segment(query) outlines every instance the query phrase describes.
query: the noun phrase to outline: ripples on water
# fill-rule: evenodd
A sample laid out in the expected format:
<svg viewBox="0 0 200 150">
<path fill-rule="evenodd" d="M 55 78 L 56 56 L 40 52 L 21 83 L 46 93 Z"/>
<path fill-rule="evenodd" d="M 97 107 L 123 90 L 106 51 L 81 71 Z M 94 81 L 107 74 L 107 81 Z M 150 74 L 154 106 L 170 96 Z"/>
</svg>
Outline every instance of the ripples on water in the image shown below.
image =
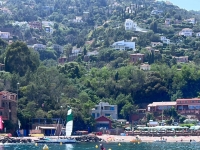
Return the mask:
<svg viewBox="0 0 200 150">
<path fill-rule="evenodd" d="M 138 144 L 128 143 L 121 143 L 120 147 L 118 144 L 119 143 L 108 143 L 104 144 L 104 146 L 106 149 L 107 150 L 111 149 L 112 150 L 200 150 L 200 143 L 142 143 Z M 81 144 L 68 144 L 64 145 L 54 144 L 48 144 L 49 150 L 96 150 L 94 149 L 99 150 L 101 149 L 99 148 L 94 147 L 100 143 L 83 143 Z M 40 144 L 37 146 L 33 145 L 35 144 L 29 145 L 22 144 L 20 145 L 8 145 L 0 146 L 0 150 L 42 150 L 44 144 Z"/>
</svg>

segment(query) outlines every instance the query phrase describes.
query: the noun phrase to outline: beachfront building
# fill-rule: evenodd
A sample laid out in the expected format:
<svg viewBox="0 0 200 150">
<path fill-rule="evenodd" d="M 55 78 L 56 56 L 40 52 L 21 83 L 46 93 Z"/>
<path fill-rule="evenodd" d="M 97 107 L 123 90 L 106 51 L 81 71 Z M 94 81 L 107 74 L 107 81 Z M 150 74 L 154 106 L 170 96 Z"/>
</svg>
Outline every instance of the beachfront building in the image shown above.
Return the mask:
<svg viewBox="0 0 200 150">
<path fill-rule="evenodd" d="M 170 109 L 173 107 L 176 108 L 176 102 L 153 102 L 153 103 L 148 105 L 147 107 L 147 111 L 152 112 L 157 112 Z"/>
<path fill-rule="evenodd" d="M 176 101 L 172 102 L 153 102 L 153 103 L 148 105 L 147 107 L 147 111 L 150 112 L 161 112 L 163 110 L 169 109 L 173 107 L 179 112 L 177 113 L 184 114 L 197 115 L 198 118 L 200 118 L 200 98 L 191 98 L 189 99 L 177 99 Z"/>
<path fill-rule="evenodd" d="M 63 127 L 64 121 L 64 120 L 60 118 L 53 118 L 49 119 L 45 118 L 33 118 L 31 122 L 32 122 L 32 127 L 31 125 L 32 130 L 29 131 L 30 135 L 29 136 L 36 135 L 41 136 L 51 136 L 55 135 L 58 136 L 63 132 L 60 132 L 66 128 Z M 25 136 L 28 136 L 27 133 L 29 133 L 25 130 L 20 131 L 21 134 Z M 25 131 L 27 132 L 24 132 Z"/>
<path fill-rule="evenodd" d="M 1 91 L 0 94 L 0 116 L 2 116 L 2 119 L 5 120 L 9 120 L 14 123 L 17 123 L 17 94 L 6 91 Z"/>
<path fill-rule="evenodd" d="M 118 115 L 117 110 L 118 109 L 117 105 L 110 105 L 109 103 L 105 102 L 101 102 L 97 105 L 94 106 L 96 107 L 91 110 L 91 115 L 96 119 L 102 116 L 108 117 L 112 119 L 118 119 Z"/>
<path fill-rule="evenodd" d="M 111 129 L 111 125 L 112 123 L 111 119 L 108 118 L 104 116 L 101 116 L 95 119 L 96 126 L 96 130 L 99 131 L 104 130 Z"/>
</svg>

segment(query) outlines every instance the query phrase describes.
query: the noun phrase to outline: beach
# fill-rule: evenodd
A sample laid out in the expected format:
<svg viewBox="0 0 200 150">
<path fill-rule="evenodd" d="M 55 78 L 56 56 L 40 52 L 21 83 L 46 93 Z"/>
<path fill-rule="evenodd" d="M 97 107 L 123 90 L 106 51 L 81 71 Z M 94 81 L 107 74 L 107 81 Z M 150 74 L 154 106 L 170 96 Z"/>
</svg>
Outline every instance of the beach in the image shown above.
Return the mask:
<svg viewBox="0 0 200 150">
<path fill-rule="evenodd" d="M 124 136 L 108 135 L 103 135 L 101 136 L 97 136 L 100 138 L 106 141 L 107 142 L 129 142 L 134 139 L 136 139 L 136 136 Z M 200 142 L 200 136 L 163 136 L 162 138 L 167 139 L 167 142 L 190 142 L 190 140 L 195 140 L 196 142 Z M 161 137 L 144 136 L 139 136 L 139 138 L 140 138 L 142 142 L 154 142 L 156 140 L 160 140 L 161 138 Z"/>
</svg>

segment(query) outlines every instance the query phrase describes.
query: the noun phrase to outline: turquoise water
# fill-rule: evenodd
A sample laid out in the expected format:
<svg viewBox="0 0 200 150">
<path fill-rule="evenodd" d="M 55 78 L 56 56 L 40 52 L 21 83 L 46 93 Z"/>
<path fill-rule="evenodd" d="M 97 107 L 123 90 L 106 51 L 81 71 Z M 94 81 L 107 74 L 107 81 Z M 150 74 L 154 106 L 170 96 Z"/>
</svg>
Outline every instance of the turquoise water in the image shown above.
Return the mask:
<svg viewBox="0 0 200 150">
<path fill-rule="evenodd" d="M 138 144 L 128 143 L 121 143 L 120 147 L 118 144 L 118 143 L 107 143 L 109 144 L 104 144 L 104 146 L 106 149 L 107 150 L 111 149 L 112 150 L 200 150 L 200 143 L 142 143 Z M 101 149 L 94 147 L 98 144 L 92 143 L 87 143 L 83 144 L 68 144 L 64 145 L 54 144 L 48 144 L 49 148 L 49 150 L 99 150 Z M 33 145 L 35 144 L 29 145 L 25 145 L 25 144 L 23 145 L 8 145 L 0 146 L 0 150 L 42 150 L 44 145 L 45 144 L 40 144 L 37 146 Z"/>
</svg>

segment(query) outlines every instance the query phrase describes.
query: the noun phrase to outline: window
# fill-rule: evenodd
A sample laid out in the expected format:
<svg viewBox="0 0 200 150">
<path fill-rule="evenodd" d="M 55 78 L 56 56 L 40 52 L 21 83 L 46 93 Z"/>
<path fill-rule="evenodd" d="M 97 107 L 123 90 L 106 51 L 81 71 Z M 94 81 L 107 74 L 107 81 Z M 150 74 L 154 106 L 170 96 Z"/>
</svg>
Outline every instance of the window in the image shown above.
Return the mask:
<svg viewBox="0 0 200 150">
<path fill-rule="evenodd" d="M 3 101 L 2 103 L 2 107 L 5 107 L 5 105 Z"/>
<path fill-rule="evenodd" d="M 114 106 L 113 106 L 109 108 L 111 109 L 109 110 L 115 110 Z"/>
<path fill-rule="evenodd" d="M 11 109 L 11 102 L 9 102 L 9 109 Z"/>
<path fill-rule="evenodd" d="M 100 116 L 98 112 L 97 115 L 98 118 Z"/>
<path fill-rule="evenodd" d="M 110 117 L 112 115 L 108 114 L 105 114 L 106 117 Z"/>
<path fill-rule="evenodd" d="M 92 115 L 95 119 L 95 113 L 92 113 Z"/>
</svg>

